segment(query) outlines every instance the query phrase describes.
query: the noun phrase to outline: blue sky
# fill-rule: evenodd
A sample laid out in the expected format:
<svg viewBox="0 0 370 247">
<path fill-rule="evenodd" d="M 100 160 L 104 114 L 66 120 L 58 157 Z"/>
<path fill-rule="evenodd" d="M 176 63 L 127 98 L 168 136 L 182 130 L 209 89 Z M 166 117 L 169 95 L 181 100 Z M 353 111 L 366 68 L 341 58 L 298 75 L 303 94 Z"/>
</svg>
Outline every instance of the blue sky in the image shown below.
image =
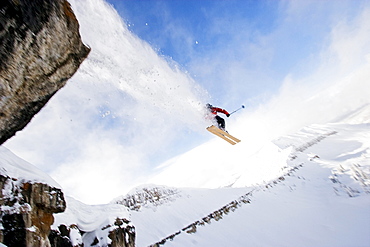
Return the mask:
<svg viewBox="0 0 370 247">
<path fill-rule="evenodd" d="M 109 2 L 115 7 L 130 27 L 131 30 L 141 38 L 149 42 L 154 48 L 158 48 L 160 53 L 164 54 L 171 57 L 176 61 L 183 65 L 189 63 L 191 58 L 190 54 L 184 52 L 187 48 L 197 55 L 201 55 L 215 49 L 217 49 L 225 43 L 233 33 L 226 32 L 214 31 L 214 25 L 231 26 L 237 24 L 237 28 L 240 29 L 251 27 L 266 32 L 272 29 L 274 24 L 278 5 L 278 1 L 216 1 L 212 0 L 194 1 L 196 0 L 184 1 L 179 0 L 171 1 L 153 1 L 148 0 L 130 1 L 110 0 Z M 241 20 L 245 21 L 242 25 L 234 22 Z"/>
<path fill-rule="evenodd" d="M 270 33 L 276 26 L 279 19 L 278 13 L 281 3 L 277 1 L 183 1 L 179 0 L 173 1 L 120 1 L 110 0 L 109 2 L 115 7 L 129 26 L 130 30 L 155 48 L 159 54 L 169 57 L 179 64 L 184 70 L 188 71 L 193 78 L 207 89 L 215 99 L 215 104 L 226 104 L 225 100 L 230 101 L 230 95 L 228 91 L 228 84 L 233 84 L 235 79 L 231 74 L 228 80 L 228 62 L 234 62 L 241 59 L 237 56 L 248 56 L 243 46 L 238 47 L 240 43 L 251 44 L 257 42 L 260 36 Z M 259 85 L 265 85 L 254 81 L 244 82 L 250 85 L 248 96 L 251 97 L 264 91 Z M 222 60 L 216 66 L 207 71 L 199 71 L 199 64 L 209 59 L 215 61 Z M 252 59 L 245 62 L 250 69 L 254 69 L 256 65 Z M 239 106 L 241 98 L 237 98 L 231 105 Z M 268 90 L 273 90 L 279 87 L 271 83 Z M 216 81 L 219 72 L 223 74 L 221 80 Z M 229 55 L 225 58 L 225 54 L 230 51 Z M 218 54 L 223 57 L 217 59 Z"/>
</svg>

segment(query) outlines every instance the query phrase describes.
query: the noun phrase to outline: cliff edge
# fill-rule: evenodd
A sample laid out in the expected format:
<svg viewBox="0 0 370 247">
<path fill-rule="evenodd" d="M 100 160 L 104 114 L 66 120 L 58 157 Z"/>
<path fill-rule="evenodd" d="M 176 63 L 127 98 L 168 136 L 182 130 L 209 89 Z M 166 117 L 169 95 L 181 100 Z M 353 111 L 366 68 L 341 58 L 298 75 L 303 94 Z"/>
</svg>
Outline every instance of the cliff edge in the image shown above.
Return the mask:
<svg viewBox="0 0 370 247">
<path fill-rule="evenodd" d="M 0 145 L 28 124 L 32 118 L 66 82 L 77 70 L 82 62 L 91 50 L 83 44 L 79 32 L 79 24 L 67 0 L 35 0 L 31 1 L 25 0 L 3 0 L 0 4 L 0 89 Z"/>
</svg>

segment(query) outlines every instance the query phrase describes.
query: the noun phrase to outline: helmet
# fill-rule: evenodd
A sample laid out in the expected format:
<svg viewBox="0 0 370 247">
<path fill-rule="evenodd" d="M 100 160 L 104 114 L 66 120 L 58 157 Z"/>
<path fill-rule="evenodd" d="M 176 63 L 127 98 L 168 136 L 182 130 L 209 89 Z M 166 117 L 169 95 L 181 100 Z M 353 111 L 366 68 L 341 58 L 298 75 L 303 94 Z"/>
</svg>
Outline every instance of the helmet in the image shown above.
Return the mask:
<svg viewBox="0 0 370 247">
<path fill-rule="evenodd" d="M 211 104 L 207 103 L 206 106 L 207 108 L 211 108 L 213 106 Z"/>
</svg>

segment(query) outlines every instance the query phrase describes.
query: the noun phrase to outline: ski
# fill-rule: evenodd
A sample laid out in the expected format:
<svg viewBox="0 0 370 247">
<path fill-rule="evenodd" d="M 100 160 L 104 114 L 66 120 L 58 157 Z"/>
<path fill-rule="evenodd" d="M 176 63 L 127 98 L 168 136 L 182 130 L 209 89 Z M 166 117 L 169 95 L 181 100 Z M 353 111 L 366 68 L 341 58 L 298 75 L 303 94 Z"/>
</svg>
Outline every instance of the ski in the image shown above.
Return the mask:
<svg viewBox="0 0 370 247">
<path fill-rule="evenodd" d="M 218 128 L 213 125 L 211 126 L 206 128 L 208 131 L 223 139 L 233 145 L 234 145 L 240 142 L 241 140 L 238 139 L 224 131 Z"/>
</svg>

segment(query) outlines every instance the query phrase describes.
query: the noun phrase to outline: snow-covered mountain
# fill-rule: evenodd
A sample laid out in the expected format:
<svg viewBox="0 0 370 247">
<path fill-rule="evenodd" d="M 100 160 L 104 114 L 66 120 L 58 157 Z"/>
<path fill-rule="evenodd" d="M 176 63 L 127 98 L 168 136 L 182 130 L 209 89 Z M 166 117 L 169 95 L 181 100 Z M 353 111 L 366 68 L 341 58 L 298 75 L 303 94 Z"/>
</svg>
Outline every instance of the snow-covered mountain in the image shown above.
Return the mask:
<svg viewBox="0 0 370 247">
<path fill-rule="evenodd" d="M 266 147 L 249 158 L 239 160 L 241 173 L 229 177 L 234 179 L 230 185 L 213 189 L 166 186 L 153 184 L 140 186 L 124 196 L 114 199 L 110 205 L 88 206 L 69 198 L 66 213 L 56 215 L 56 225 L 63 223 L 67 225 L 75 222 L 84 229 L 95 229 L 92 233 L 82 238 L 86 247 L 95 236 L 101 235 L 99 228 L 118 215 L 129 219 L 135 227 L 137 246 L 148 246 L 156 244 L 167 246 L 351 246 L 368 246 L 370 242 L 370 124 L 368 116 L 370 107 L 366 106 L 337 123 L 311 125 L 291 135 L 281 137 L 266 143 Z M 189 172 L 193 174 L 195 178 L 201 175 L 206 179 L 207 175 L 203 170 L 204 163 L 198 163 L 198 168 L 189 168 Z M 261 171 L 269 171 L 271 175 L 265 176 L 263 180 L 250 182 L 251 175 L 259 176 Z M 231 167 L 237 165 L 229 163 Z M 165 169 L 172 170 L 170 166 Z"/>
<path fill-rule="evenodd" d="M 246 167 L 261 166 L 266 170 L 279 168 L 280 172 L 275 173 L 275 177 L 250 187 L 240 186 L 249 183 L 248 177 L 241 174 L 231 188 L 207 189 L 180 189 L 173 200 L 159 206 L 144 206 L 139 211 L 131 212 L 133 224 L 137 227 L 137 246 L 147 246 L 168 237 L 165 246 L 368 246 L 370 241 L 370 123 L 361 124 L 349 124 L 341 123 L 322 125 L 315 125 L 305 128 L 293 135 L 280 138 L 274 142 L 277 146 L 275 152 L 285 157 L 285 162 L 276 162 L 272 159 L 267 162 L 244 163 Z M 277 155 L 272 151 L 263 153 L 272 156 Z M 193 170 L 195 176 L 202 172 Z"/>
<path fill-rule="evenodd" d="M 370 180 L 370 108 L 366 97 L 370 66 L 369 60 L 352 73 L 338 75 L 336 83 L 317 87 L 303 85 L 295 87 L 287 80 L 279 95 L 264 108 L 246 111 L 234 119 L 228 119 L 227 126 L 230 133 L 241 139 L 242 143 L 232 146 L 217 137 L 158 166 L 153 173 L 148 167 L 149 160 L 156 160 L 156 153 L 179 147 L 168 139 L 178 135 L 186 136 L 186 130 L 193 128 L 205 132 L 200 108 L 207 96 L 189 76 L 163 57 L 159 57 L 149 45 L 132 35 L 112 7 L 100 0 L 70 1 L 81 25 L 82 39 L 92 47 L 91 54 L 78 72 L 61 92 L 57 94 L 27 128 L 6 144 L 9 148 L 36 160 L 39 166 L 50 173 L 62 186 L 67 195 L 67 210 L 55 216 L 54 228 L 57 232 L 60 225 L 69 227 L 69 237 L 74 245 L 105 246 L 109 244 L 108 232 L 114 228 L 113 223 L 118 219 L 135 227 L 137 247 L 148 246 L 159 243 L 168 246 L 368 246 L 370 242 Z M 59 185 L 47 175 L 11 154 L 6 148 L 0 148 L 1 173 L 23 180 Z M 141 186 L 107 204 L 99 205 L 87 205 L 69 196 L 82 195 L 87 199 L 109 198 L 119 190 L 143 180 L 151 184 Z M 364 90 L 359 98 L 352 97 L 355 90 Z M 315 75 L 305 80 L 316 79 L 319 85 L 322 81 Z M 48 140 L 36 144 L 34 140 Z"/>
<path fill-rule="evenodd" d="M 150 184 L 141 186 L 105 205 L 87 205 L 70 197 L 66 197 L 67 207 L 65 213 L 54 214 L 55 220 L 52 228 L 58 231 L 60 224 L 69 227 L 69 237 L 74 245 L 95 246 L 105 246 L 111 242 L 107 235 L 112 228 L 112 222 L 120 220 L 136 228 L 136 246 L 162 245 L 167 246 L 368 246 L 370 239 L 370 124 L 369 114 L 370 106 L 368 105 L 343 118 L 340 122 L 307 126 L 294 134 L 280 137 L 266 143 L 263 148 L 245 159 L 239 158 L 240 173 L 229 177 L 231 184 L 220 183 L 219 188 L 179 187 Z M 48 176 L 2 147 L 1 152 L 1 172 L 25 181 L 49 183 L 54 186 L 59 185 Z M 202 170 L 206 163 L 198 163 L 198 169 L 192 168 L 191 173 L 196 177 L 203 173 L 204 180 L 210 177 Z M 259 176 L 262 171 L 271 172 L 259 181 L 255 180 L 252 185 L 249 180 L 252 175 Z M 175 163 L 165 169 L 171 170 Z M 238 166 L 230 163 L 231 167 Z"/>
</svg>

